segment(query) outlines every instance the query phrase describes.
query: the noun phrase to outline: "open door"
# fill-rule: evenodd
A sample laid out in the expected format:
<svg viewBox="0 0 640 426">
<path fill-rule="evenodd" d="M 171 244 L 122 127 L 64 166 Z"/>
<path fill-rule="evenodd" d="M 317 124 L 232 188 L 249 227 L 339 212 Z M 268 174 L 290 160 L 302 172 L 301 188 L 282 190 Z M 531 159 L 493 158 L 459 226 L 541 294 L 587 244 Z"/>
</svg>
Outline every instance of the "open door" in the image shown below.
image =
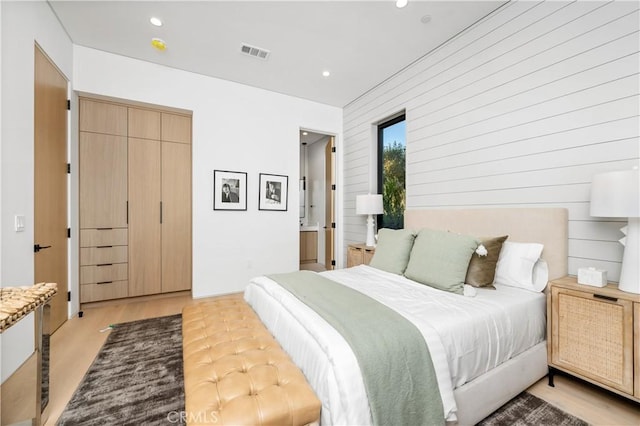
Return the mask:
<svg viewBox="0 0 640 426">
<path fill-rule="evenodd" d="M 67 80 L 38 47 L 35 46 L 34 101 L 34 270 L 35 283 L 44 282 L 56 283 L 58 291 L 50 303 L 50 331 L 52 332 L 65 322 L 68 316 L 67 251 L 67 93 Z"/>
<path fill-rule="evenodd" d="M 325 236 L 325 266 L 327 270 L 331 270 L 335 268 L 335 258 L 334 254 L 335 238 L 335 177 L 334 166 L 335 148 L 334 137 L 330 137 L 325 147 Z"/>
</svg>

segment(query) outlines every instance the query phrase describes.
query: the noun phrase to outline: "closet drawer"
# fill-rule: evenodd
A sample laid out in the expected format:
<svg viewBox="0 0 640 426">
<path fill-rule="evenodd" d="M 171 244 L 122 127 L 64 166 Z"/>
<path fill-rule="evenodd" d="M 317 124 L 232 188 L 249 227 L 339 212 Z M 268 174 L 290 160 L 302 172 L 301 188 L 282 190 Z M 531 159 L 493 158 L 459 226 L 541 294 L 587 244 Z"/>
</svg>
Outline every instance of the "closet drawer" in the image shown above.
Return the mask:
<svg viewBox="0 0 640 426">
<path fill-rule="evenodd" d="M 80 248 L 80 266 L 114 263 L 127 263 L 128 259 L 128 246 L 100 246 L 96 247 Z"/>
<path fill-rule="evenodd" d="M 118 263 L 116 264 L 105 264 L 86 266 L 80 267 L 80 284 L 87 284 L 108 281 L 120 281 L 128 279 L 128 263 Z"/>
<path fill-rule="evenodd" d="M 80 247 L 89 247 L 109 245 L 116 246 L 128 245 L 128 228 L 97 228 L 95 229 L 82 229 L 80 232 Z"/>
<path fill-rule="evenodd" d="M 87 284 L 81 285 L 81 303 L 85 303 L 104 300 L 123 298 L 128 297 L 128 281 L 116 281 L 98 284 Z"/>
</svg>

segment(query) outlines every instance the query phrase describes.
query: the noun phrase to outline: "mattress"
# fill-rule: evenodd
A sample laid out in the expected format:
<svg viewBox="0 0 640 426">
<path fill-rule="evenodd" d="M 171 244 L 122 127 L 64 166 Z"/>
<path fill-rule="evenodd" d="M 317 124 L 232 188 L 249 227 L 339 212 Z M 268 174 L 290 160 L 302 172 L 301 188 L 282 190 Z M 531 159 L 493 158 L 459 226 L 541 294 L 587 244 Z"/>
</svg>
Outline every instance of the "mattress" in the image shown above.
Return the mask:
<svg viewBox="0 0 640 426">
<path fill-rule="evenodd" d="M 456 403 L 452 390 L 459 387 L 544 340 L 546 331 L 546 298 L 543 294 L 506 286 L 499 286 L 495 289 L 478 289 L 474 298 L 441 291 L 365 265 L 352 268 L 323 272 L 324 276 L 366 294 L 396 311 L 415 324 L 425 339 L 431 353 L 447 420 L 456 420 Z M 268 277 L 258 277 L 252 280 L 245 291 L 245 298 L 296 364 L 300 367 L 323 404 L 321 415 L 321 424 L 371 424 L 369 406 L 357 361 L 346 341 L 316 313 Z"/>
</svg>

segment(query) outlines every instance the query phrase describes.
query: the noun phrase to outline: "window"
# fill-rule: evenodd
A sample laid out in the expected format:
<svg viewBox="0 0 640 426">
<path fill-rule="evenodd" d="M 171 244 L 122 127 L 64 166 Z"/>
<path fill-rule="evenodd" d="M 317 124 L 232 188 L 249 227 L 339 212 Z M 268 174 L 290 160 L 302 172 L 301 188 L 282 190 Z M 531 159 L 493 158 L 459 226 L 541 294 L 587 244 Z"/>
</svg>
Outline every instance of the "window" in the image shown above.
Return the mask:
<svg viewBox="0 0 640 426">
<path fill-rule="evenodd" d="M 384 213 L 378 216 L 378 228 L 402 229 L 404 225 L 405 195 L 405 169 L 406 137 L 405 114 L 378 125 L 378 192 L 383 194 Z"/>
</svg>

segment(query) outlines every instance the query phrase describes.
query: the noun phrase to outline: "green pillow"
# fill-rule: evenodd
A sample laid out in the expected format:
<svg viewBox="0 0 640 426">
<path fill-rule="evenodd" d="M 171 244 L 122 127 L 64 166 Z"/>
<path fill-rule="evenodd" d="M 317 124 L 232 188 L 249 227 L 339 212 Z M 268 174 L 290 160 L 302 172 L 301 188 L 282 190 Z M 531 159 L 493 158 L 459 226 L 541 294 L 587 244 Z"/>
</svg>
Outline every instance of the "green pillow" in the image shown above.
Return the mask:
<svg viewBox="0 0 640 426">
<path fill-rule="evenodd" d="M 413 231 L 403 229 L 395 230 L 384 228 L 378 231 L 378 241 L 374 255 L 369 264 L 369 266 L 392 273 L 400 275 L 405 271 L 413 245 L 415 237 Z"/>
<path fill-rule="evenodd" d="M 471 257 L 478 245 L 478 241 L 474 237 L 443 231 L 428 229 L 422 229 L 416 237 L 407 267 L 404 274 L 407 278 L 438 289 L 463 295 L 464 289 L 464 282 Z"/>
</svg>

